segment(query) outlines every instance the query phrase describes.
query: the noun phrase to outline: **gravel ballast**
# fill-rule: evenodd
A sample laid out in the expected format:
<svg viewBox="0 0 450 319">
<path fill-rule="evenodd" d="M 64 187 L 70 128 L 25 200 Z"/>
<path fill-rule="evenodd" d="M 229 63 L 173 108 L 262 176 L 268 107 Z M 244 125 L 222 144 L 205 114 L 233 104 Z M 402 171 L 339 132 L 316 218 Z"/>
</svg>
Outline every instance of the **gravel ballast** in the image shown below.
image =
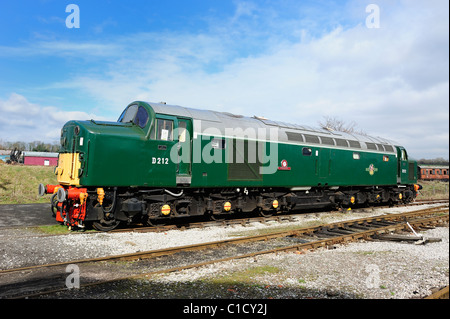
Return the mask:
<svg viewBox="0 0 450 319">
<path fill-rule="evenodd" d="M 86 298 L 205 298 L 392 298 L 397 299 L 425 297 L 440 287 L 448 285 L 449 253 L 449 229 L 445 226 L 422 232 L 425 237 L 442 238 L 441 242 L 418 245 L 400 242 L 361 242 L 335 246 L 334 250 L 320 249 L 313 252 L 287 253 L 272 254 L 219 263 L 199 268 L 125 282 L 113 285 L 120 293 L 113 293 L 111 289 L 105 289 L 104 293 L 96 290 L 95 295 L 89 295 L 89 290 L 72 291 L 71 295 Z M 30 265 L 120 254 L 227 239 L 262 229 L 281 227 L 279 222 L 264 224 L 255 223 L 249 226 L 213 227 L 161 233 L 111 233 L 77 234 L 39 238 L 29 231 L 28 237 L 23 237 L 25 230 L 3 229 L 0 234 L 0 268 L 4 269 Z M 349 219 L 414 210 L 418 207 L 379 209 L 369 213 L 341 213 L 305 214 L 296 224 L 306 225 L 315 222 L 325 223 Z M 62 294 L 53 297 L 66 297 Z"/>
<path fill-rule="evenodd" d="M 313 252 L 272 254 L 223 263 L 193 270 L 188 270 L 171 274 L 158 276 L 158 281 L 162 283 L 188 283 L 207 281 L 211 276 L 220 277 L 231 277 L 233 273 L 238 273 L 245 269 L 257 268 L 264 269 L 280 269 L 276 273 L 256 274 L 250 281 L 249 289 L 255 292 L 258 298 L 373 298 L 381 299 L 388 298 L 402 299 L 407 298 L 422 298 L 432 293 L 433 290 L 448 285 L 449 253 L 448 228 L 437 228 L 428 231 L 423 235 L 441 238 L 441 242 L 422 245 L 415 245 L 410 243 L 388 242 L 369 242 L 351 243 L 345 246 L 339 245 L 334 250 L 320 249 Z M 239 289 L 235 289 L 235 297 L 239 297 Z M 249 297 L 246 291 L 241 297 Z M 224 287 L 233 291 L 232 287 Z"/>
</svg>

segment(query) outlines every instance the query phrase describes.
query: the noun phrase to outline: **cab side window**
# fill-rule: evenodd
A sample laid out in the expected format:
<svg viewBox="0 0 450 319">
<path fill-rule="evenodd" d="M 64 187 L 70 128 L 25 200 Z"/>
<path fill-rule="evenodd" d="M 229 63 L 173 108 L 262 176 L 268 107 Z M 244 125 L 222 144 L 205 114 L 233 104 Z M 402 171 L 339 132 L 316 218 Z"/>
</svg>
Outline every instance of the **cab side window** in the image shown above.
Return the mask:
<svg viewBox="0 0 450 319">
<path fill-rule="evenodd" d="M 405 150 L 401 150 L 401 160 L 406 161 L 407 159 L 407 155 Z"/>
<path fill-rule="evenodd" d="M 186 123 L 184 122 L 179 122 L 178 129 L 178 138 L 179 142 L 185 142 L 186 140 Z"/>
<path fill-rule="evenodd" d="M 173 139 L 173 121 L 171 120 L 161 119 L 157 119 L 156 128 L 157 128 L 156 135 L 156 139 L 159 140 L 168 141 L 172 141 Z"/>
</svg>

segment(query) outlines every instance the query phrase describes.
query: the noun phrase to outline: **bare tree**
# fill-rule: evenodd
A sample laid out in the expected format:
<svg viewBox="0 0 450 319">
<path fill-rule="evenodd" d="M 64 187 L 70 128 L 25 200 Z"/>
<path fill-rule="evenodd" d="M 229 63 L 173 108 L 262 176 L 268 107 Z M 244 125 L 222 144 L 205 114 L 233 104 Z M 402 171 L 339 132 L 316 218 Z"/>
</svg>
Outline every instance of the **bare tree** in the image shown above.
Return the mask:
<svg viewBox="0 0 450 319">
<path fill-rule="evenodd" d="M 22 151 L 27 151 L 50 152 L 58 152 L 60 148 L 60 146 L 59 142 L 45 143 L 42 141 L 23 142 L 21 141 L 11 142 L 0 139 L 0 149 L 11 150 L 15 149 L 15 148 Z"/>
<path fill-rule="evenodd" d="M 362 130 L 357 129 L 357 124 L 353 121 L 352 120 L 349 124 L 339 118 L 335 117 L 324 116 L 324 120 L 318 122 L 321 127 L 328 130 L 341 131 L 339 132 L 353 133 L 363 135 L 368 135 Z"/>
</svg>

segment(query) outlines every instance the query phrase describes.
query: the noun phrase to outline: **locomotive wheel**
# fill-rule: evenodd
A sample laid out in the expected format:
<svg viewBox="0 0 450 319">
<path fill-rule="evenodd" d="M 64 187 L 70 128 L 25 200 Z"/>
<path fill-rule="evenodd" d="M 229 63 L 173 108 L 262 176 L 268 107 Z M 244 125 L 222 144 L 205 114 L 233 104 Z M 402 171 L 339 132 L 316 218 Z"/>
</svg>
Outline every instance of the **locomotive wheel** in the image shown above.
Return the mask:
<svg viewBox="0 0 450 319">
<path fill-rule="evenodd" d="M 260 207 L 258 207 L 252 212 L 256 213 L 255 212 L 260 216 L 263 217 L 268 217 L 273 216 L 276 212 L 277 211 L 273 209 L 265 210 Z"/>
<path fill-rule="evenodd" d="M 273 215 L 274 215 L 275 210 L 274 212 L 274 210 L 264 210 L 260 209 L 258 212 L 259 216 L 264 217 L 269 217 Z"/>
<path fill-rule="evenodd" d="M 210 220 L 215 221 L 222 221 L 226 219 L 226 215 L 224 214 L 213 214 L 212 212 L 208 214 Z"/>
<path fill-rule="evenodd" d="M 56 193 L 52 195 L 51 200 L 51 205 L 52 217 L 56 217 L 56 215 L 58 212 L 58 208 L 57 206 L 58 202 L 57 198 L 57 194 Z"/>
<path fill-rule="evenodd" d="M 92 225 L 96 230 L 101 231 L 109 231 L 115 229 L 120 223 L 120 221 L 115 219 L 116 218 L 108 218 L 109 213 L 104 214 L 104 218 L 98 221 L 93 221 Z M 96 203 L 93 207 L 100 207 L 100 203 Z"/>
<path fill-rule="evenodd" d="M 144 225 L 149 226 L 163 226 L 167 224 L 167 220 L 161 219 L 152 218 L 148 218 L 145 222 Z"/>
<path fill-rule="evenodd" d="M 104 221 L 106 220 L 97 221 L 92 223 L 93 226 L 96 230 L 101 231 L 109 231 L 115 229 L 120 223 L 120 221 L 113 219 L 115 220 Z"/>
</svg>

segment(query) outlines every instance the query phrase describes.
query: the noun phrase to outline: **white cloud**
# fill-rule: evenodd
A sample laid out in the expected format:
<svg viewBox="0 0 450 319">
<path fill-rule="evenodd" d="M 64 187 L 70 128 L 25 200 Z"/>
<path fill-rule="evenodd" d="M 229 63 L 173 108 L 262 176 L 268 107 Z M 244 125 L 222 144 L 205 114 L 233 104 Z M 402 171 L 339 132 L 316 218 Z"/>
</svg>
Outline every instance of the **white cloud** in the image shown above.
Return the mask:
<svg viewBox="0 0 450 319">
<path fill-rule="evenodd" d="M 379 1 L 381 12 L 380 29 L 368 29 L 365 25 L 365 6 L 358 1 L 352 2 L 342 10 L 358 22 L 324 27 L 322 31 L 307 29 L 310 23 L 303 18 L 286 20 L 270 8 L 263 8 L 251 2 L 238 2 L 233 16 L 226 20 L 212 22 L 208 30 L 197 33 L 138 33 L 92 43 L 47 42 L 37 45 L 41 53 L 59 52 L 67 55 L 83 53 L 84 59 L 95 58 L 108 53 L 108 59 L 102 65 L 102 71 L 85 68 L 75 73 L 66 81 L 52 84 L 55 88 L 77 90 L 92 97 L 102 106 L 119 114 L 125 105 L 134 100 L 162 101 L 192 107 L 232 112 L 250 116 L 259 115 L 282 121 L 314 125 L 325 116 L 335 116 L 349 122 L 355 121 L 367 133 L 395 140 L 407 147 L 414 157 L 448 157 L 448 97 L 449 89 L 448 36 L 448 3 L 441 1 Z"/>
<path fill-rule="evenodd" d="M 75 57 L 79 59 L 86 57 L 92 58 L 93 57 L 105 58 L 106 57 L 115 56 L 117 51 L 121 49 L 116 45 L 107 43 L 101 44 L 94 42 L 73 42 L 67 41 L 47 40 L 28 44 L 24 46 L 16 47 L 0 46 L 0 57 L 11 57 L 9 56 L 21 57 L 52 56 L 60 58 L 67 57 Z M 45 36 L 34 33 L 38 37 L 45 37 Z"/>
<path fill-rule="evenodd" d="M 29 102 L 25 97 L 13 92 L 7 100 L 0 100 L 0 136 L 3 140 L 13 142 L 18 141 L 29 142 L 33 141 L 54 142 L 58 142 L 62 126 L 69 120 L 82 120 L 97 119 L 102 120 L 103 118 L 94 114 L 78 111 L 64 111 L 51 106 L 43 106 Z"/>
<path fill-rule="evenodd" d="M 37 115 L 39 112 L 39 106 L 28 102 L 25 97 L 15 93 L 12 93 L 7 101 L 0 101 L 0 110 L 4 111 L 2 118 L 6 121 L 5 119 L 24 118 L 24 115 L 28 115 L 28 117 Z"/>
</svg>

